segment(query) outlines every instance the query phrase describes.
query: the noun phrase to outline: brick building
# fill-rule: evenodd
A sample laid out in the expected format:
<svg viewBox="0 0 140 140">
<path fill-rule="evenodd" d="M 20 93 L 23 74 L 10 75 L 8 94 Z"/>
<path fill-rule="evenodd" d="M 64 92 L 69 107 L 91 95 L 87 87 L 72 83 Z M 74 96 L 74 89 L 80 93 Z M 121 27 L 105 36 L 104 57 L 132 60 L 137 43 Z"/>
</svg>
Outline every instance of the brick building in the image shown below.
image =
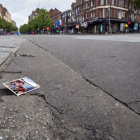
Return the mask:
<svg viewBox="0 0 140 140">
<path fill-rule="evenodd" d="M 1 5 L 3 4 L 0 4 L 0 17 L 11 23 L 12 22 L 11 19 L 11 15 L 6 8 Z"/>
<path fill-rule="evenodd" d="M 38 7 L 34 12 L 33 10 L 31 14 L 28 18 L 28 22 L 34 19 L 35 19 L 35 18 L 38 14 L 40 9 Z"/>
<path fill-rule="evenodd" d="M 68 33 L 69 33 L 70 30 L 72 30 L 72 25 L 73 27 L 72 22 L 72 10 L 69 9 L 69 10 L 64 11 L 61 15 L 61 24 L 62 24 L 61 28 L 63 32 Z"/>
<path fill-rule="evenodd" d="M 50 14 L 50 18 L 51 18 L 54 24 L 56 24 L 57 21 L 61 20 L 61 14 L 62 12 L 55 8 L 56 9 L 50 9 L 49 14 Z"/>
<path fill-rule="evenodd" d="M 102 33 L 109 32 L 109 21 L 111 22 L 110 24 L 111 28 L 111 32 L 115 33 L 119 31 L 120 31 L 120 27 L 123 25 L 124 26 L 129 23 L 129 28 L 127 29 L 132 29 L 136 21 L 139 17 L 138 14 L 139 16 L 138 12 L 136 17 L 136 13 L 133 20 L 131 17 L 132 15 L 131 4 L 131 0 L 76 0 L 76 2 L 71 5 L 73 13 L 73 20 L 75 25 L 78 24 L 80 25 L 87 21 L 88 25 L 88 29 L 82 29 L 84 30 L 88 30 L 88 32 L 93 33 Z M 137 17 L 137 19 L 136 18 Z"/>
<path fill-rule="evenodd" d="M 15 28 L 16 26 L 16 22 L 12 20 L 12 23 Z"/>
<path fill-rule="evenodd" d="M 2 19 L 2 13 L 3 7 L 0 3 L 0 16 Z"/>
</svg>

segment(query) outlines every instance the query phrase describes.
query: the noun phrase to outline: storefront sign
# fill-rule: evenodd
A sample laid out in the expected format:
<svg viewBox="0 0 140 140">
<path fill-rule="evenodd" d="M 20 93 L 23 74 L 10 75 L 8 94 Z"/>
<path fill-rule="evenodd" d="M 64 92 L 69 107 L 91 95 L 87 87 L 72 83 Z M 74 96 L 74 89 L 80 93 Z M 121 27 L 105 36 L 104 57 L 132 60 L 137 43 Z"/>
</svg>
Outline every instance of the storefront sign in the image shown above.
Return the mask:
<svg viewBox="0 0 140 140">
<path fill-rule="evenodd" d="M 48 31 L 51 29 L 48 27 L 45 29 Z"/>
<path fill-rule="evenodd" d="M 128 24 L 125 24 L 125 27 L 128 28 Z"/>
<path fill-rule="evenodd" d="M 82 24 L 81 22 L 81 27 L 87 28 L 88 27 L 88 23 L 87 22 L 83 22 Z"/>
<path fill-rule="evenodd" d="M 60 21 L 57 21 L 56 23 L 56 27 L 59 28 L 60 26 Z"/>
<path fill-rule="evenodd" d="M 135 23 L 134 26 L 134 30 L 137 31 L 139 26 L 138 27 L 138 23 Z"/>
<path fill-rule="evenodd" d="M 120 26 L 120 31 L 123 31 L 121 32 L 125 31 L 125 23 L 121 23 Z"/>
<path fill-rule="evenodd" d="M 79 29 L 81 27 L 78 25 L 76 25 L 76 29 Z"/>
</svg>

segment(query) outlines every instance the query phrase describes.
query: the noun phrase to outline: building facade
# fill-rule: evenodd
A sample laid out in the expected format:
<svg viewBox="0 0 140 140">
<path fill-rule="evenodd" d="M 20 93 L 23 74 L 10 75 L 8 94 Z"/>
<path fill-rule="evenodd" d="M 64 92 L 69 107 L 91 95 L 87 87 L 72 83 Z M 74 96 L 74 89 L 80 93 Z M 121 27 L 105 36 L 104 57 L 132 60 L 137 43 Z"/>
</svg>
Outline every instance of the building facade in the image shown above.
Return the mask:
<svg viewBox="0 0 140 140">
<path fill-rule="evenodd" d="M 31 14 L 28 18 L 28 22 L 34 19 L 35 19 L 35 18 L 38 14 L 40 9 L 38 7 L 34 12 L 33 10 Z"/>
<path fill-rule="evenodd" d="M 134 11 L 134 15 L 132 15 L 131 0 L 76 0 L 76 2 L 71 4 L 72 9 L 73 21 L 76 27 L 77 24 L 82 27 L 85 28 L 80 30 L 87 31 L 89 32 L 87 33 L 105 33 L 109 32 L 113 33 L 117 33 L 121 31 L 123 32 L 127 30 L 129 31 L 133 30 L 134 25 L 139 19 L 139 12 L 135 13 Z"/>
<path fill-rule="evenodd" d="M 12 22 L 11 19 L 11 15 L 6 8 L 1 5 L 3 4 L 0 4 L 0 17 L 11 23 Z"/>
<path fill-rule="evenodd" d="M 15 28 L 16 26 L 16 22 L 12 20 L 12 23 Z"/>
<path fill-rule="evenodd" d="M 62 32 L 69 33 L 72 29 L 73 25 L 71 24 L 73 23 L 72 18 L 72 10 L 69 9 L 69 10 L 64 11 L 61 15 L 61 28 Z"/>
<path fill-rule="evenodd" d="M 56 9 L 50 9 L 49 14 L 50 14 L 50 18 L 51 18 L 54 24 L 55 25 L 57 21 L 61 20 L 61 13 L 63 13 L 59 10 L 55 8 Z"/>
<path fill-rule="evenodd" d="M 2 13 L 3 7 L 0 3 L 0 16 L 2 19 Z"/>
</svg>

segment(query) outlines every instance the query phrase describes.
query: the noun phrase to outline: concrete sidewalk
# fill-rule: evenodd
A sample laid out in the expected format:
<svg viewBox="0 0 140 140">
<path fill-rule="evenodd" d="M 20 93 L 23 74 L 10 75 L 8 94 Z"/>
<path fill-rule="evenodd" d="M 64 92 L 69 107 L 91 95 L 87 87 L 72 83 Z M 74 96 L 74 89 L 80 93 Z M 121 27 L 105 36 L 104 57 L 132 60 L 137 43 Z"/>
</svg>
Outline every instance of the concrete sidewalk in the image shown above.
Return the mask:
<svg viewBox="0 0 140 140">
<path fill-rule="evenodd" d="M 76 140 L 76 139 L 81 140 L 140 140 L 140 134 L 139 132 L 140 128 L 140 116 L 133 112 L 128 108 L 124 105 L 114 99 L 96 87 L 95 87 L 83 79 L 80 75 L 75 72 L 46 50 L 44 50 L 32 43 L 27 41 L 22 44 L 21 48 L 16 54 L 16 56 L 12 62 L 5 71 L 5 72 L 0 81 L 0 127 L 0 138 L 4 140 L 9 138 L 19 140 L 25 139 L 30 140 Z M 3 87 L 1 83 L 23 77 L 28 77 L 32 79 L 36 82 L 41 85 L 41 88 L 37 90 L 20 97 L 17 97 Z"/>
<path fill-rule="evenodd" d="M 0 67 L 2 65 L 5 60 L 9 57 L 11 53 L 15 53 L 20 47 L 21 43 L 24 41 L 21 37 L 17 36 L 0 36 Z"/>
</svg>

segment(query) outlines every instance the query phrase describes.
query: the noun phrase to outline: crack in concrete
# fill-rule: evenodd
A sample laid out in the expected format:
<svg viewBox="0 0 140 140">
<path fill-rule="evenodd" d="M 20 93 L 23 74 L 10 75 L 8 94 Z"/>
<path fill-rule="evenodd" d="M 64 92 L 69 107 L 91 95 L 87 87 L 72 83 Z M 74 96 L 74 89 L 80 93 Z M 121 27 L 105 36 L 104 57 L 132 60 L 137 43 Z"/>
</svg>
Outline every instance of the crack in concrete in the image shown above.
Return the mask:
<svg viewBox="0 0 140 140">
<path fill-rule="evenodd" d="M 137 103 L 140 102 L 140 100 L 134 100 L 136 101 L 131 101 L 127 104 Z"/>
<path fill-rule="evenodd" d="M 0 48 L 17 48 L 14 46 L 0 46 Z"/>
<path fill-rule="evenodd" d="M 22 71 L 0 71 L 5 74 L 6 73 L 13 74 L 17 74 L 15 73 L 19 74 L 22 74 Z"/>
<path fill-rule="evenodd" d="M 104 92 L 108 95 L 110 96 L 117 101 L 129 109 L 135 113 L 140 116 L 140 112 L 135 111 L 135 110 L 130 107 L 129 106 L 128 104 L 118 99 L 112 95 L 108 92 L 103 89 L 102 88 L 91 81 L 89 81 L 91 80 L 85 77 L 79 73 L 83 79 L 87 81 L 89 84 L 98 88 Z M 64 62 L 55 56 L 54 55 L 53 53 L 46 49 L 41 47 L 41 46 L 34 42 L 30 40 L 29 39 L 30 42 L 37 46 L 45 51 L 47 51 L 48 52 L 56 58 L 60 60 L 60 61 L 66 65 Z M 74 71 L 74 69 L 70 68 L 71 69 Z"/>
<path fill-rule="evenodd" d="M 91 81 L 90 80 L 83 76 L 82 75 L 83 79 L 84 79 L 90 84 L 100 89 L 104 92 L 110 96 L 123 105 L 135 113 L 140 116 L 140 113 L 136 111 L 130 107 L 129 106 L 129 102 L 128 104 L 118 99 L 112 95 L 108 92 L 103 89 L 99 86 L 95 84 Z"/>
<path fill-rule="evenodd" d="M 42 98 L 47 104 L 48 105 L 55 110 L 60 114 L 63 114 L 63 111 L 52 105 L 47 101 L 45 95 L 44 94 L 34 93 L 36 94 L 31 94 L 33 97 L 34 95 Z"/>
<path fill-rule="evenodd" d="M 44 94 L 36 93 L 34 94 L 30 94 L 33 96 L 37 96 L 43 99 L 48 106 L 50 107 L 50 111 L 52 115 L 52 119 L 54 123 L 56 128 L 60 130 L 60 132 L 53 132 L 55 133 L 53 134 L 58 133 L 57 135 L 61 137 L 61 130 L 63 131 L 67 131 L 67 133 L 69 132 L 72 136 L 77 135 L 78 135 L 79 138 L 79 133 L 84 132 L 82 133 L 84 137 L 91 138 L 91 136 L 92 136 L 94 140 L 98 140 L 102 138 L 103 139 L 107 139 L 103 137 L 105 136 L 110 140 L 119 140 L 117 139 L 113 136 L 110 134 L 109 127 L 107 130 L 103 131 L 103 132 L 97 129 L 96 130 L 96 125 L 95 127 L 91 126 L 83 126 L 85 125 L 78 126 L 72 125 L 69 129 L 69 125 L 61 119 L 62 118 L 57 115 L 64 115 L 60 110 L 59 108 L 55 107 L 50 103 L 47 100 Z M 75 129 L 76 127 L 76 131 Z M 65 136 L 65 133 L 64 134 Z"/>
<path fill-rule="evenodd" d="M 22 54 L 15 54 L 15 56 L 26 57 L 35 57 L 35 56 L 31 54 L 32 55 Z"/>
</svg>

